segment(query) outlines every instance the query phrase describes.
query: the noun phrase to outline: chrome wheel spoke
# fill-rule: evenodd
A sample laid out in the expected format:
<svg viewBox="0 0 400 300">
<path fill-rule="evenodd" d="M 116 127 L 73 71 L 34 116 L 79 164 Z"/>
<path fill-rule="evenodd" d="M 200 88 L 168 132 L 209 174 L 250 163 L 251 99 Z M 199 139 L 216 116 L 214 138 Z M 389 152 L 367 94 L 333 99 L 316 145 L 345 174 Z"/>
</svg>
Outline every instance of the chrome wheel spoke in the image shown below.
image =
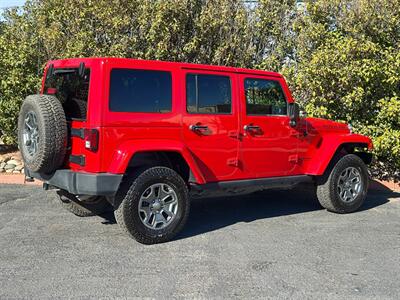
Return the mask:
<svg viewBox="0 0 400 300">
<path fill-rule="evenodd" d="M 170 217 L 173 217 L 174 216 L 174 212 L 173 214 L 169 209 L 164 208 L 163 211 L 164 212 Z"/>
<path fill-rule="evenodd" d="M 353 181 L 358 179 L 358 173 L 356 173 L 355 169 L 349 172 L 348 180 L 352 182 Z"/>
<path fill-rule="evenodd" d="M 166 219 L 164 217 L 161 213 L 156 213 L 155 216 L 154 221 L 155 219 L 154 223 L 154 227 L 157 228 L 157 225 L 160 224 L 164 225 L 166 223 Z"/>
<path fill-rule="evenodd" d="M 345 199 L 343 198 L 345 198 L 346 190 L 340 190 L 339 194 L 341 198 Z"/>
<path fill-rule="evenodd" d="M 348 190 L 346 190 L 345 193 L 345 201 L 347 201 L 351 200 L 352 196 L 351 192 Z"/>
<path fill-rule="evenodd" d="M 33 127 L 27 122 L 26 121 L 25 125 L 28 130 L 31 131 L 33 130 Z"/>
<path fill-rule="evenodd" d="M 160 188 L 160 199 L 166 203 L 170 203 L 172 201 L 176 201 L 176 197 L 175 199 L 173 196 L 175 193 L 168 185 L 164 184 L 162 184 Z"/>
<path fill-rule="evenodd" d="M 139 210 L 139 212 L 144 214 L 144 220 L 145 222 L 149 222 L 150 219 L 152 214 L 153 214 L 149 206 L 145 206 L 147 207 L 141 207 Z"/>
<path fill-rule="evenodd" d="M 156 198 L 155 192 L 153 187 L 148 187 L 150 188 L 146 189 L 144 193 L 142 194 L 141 199 L 142 200 L 146 202 L 147 203 L 149 203 Z"/>
<path fill-rule="evenodd" d="M 36 153 L 37 149 L 37 145 L 35 140 L 32 140 L 32 147 L 33 153 Z"/>
<path fill-rule="evenodd" d="M 174 210 L 175 211 L 176 211 L 175 208 L 176 204 L 174 203 L 171 204 L 166 206 L 164 206 L 163 212 L 164 212 L 169 216 L 167 217 L 171 217 L 171 218 L 175 216 Z"/>
</svg>

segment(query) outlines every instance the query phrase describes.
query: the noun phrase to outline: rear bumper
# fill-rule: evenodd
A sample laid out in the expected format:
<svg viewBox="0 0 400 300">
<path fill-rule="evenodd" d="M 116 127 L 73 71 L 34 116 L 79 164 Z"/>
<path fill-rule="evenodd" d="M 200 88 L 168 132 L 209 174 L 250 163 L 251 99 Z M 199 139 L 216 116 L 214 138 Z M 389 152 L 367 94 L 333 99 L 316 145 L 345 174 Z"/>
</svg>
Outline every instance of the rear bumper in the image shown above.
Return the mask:
<svg viewBox="0 0 400 300">
<path fill-rule="evenodd" d="M 102 173 L 95 174 L 91 173 L 76 172 L 66 169 L 62 169 L 50 174 L 45 174 L 33 172 L 26 170 L 26 176 L 40 180 L 47 184 L 67 191 L 73 194 L 86 195 L 112 196 L 116 194 L 123 176 L 118 174 Z"/>
</svg>

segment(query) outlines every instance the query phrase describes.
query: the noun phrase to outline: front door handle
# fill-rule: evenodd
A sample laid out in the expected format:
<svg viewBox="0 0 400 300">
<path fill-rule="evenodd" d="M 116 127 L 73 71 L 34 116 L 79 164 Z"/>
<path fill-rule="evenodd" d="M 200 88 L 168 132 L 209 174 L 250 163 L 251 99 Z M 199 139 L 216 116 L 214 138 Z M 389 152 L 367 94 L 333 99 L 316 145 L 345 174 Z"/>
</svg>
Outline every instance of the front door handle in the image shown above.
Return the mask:
<svg viewBox="0 0 400 300">
<path fill-rule="evenodd" d="M 256 125 L 255 125 L 250 124 L 246 125 L 242 128 L 246 131 L 249 132 L 256 131 L 260 131 L 261 129 L 260 127 Z"/>
<path fill-rule="evenodd" d="M 193 125 L 193 124 L 189 126 L 189 129 L 194 132 L 199 132 L 206 131 L 208 130 L 208 126 L 202 125 Z"/>
</svg>

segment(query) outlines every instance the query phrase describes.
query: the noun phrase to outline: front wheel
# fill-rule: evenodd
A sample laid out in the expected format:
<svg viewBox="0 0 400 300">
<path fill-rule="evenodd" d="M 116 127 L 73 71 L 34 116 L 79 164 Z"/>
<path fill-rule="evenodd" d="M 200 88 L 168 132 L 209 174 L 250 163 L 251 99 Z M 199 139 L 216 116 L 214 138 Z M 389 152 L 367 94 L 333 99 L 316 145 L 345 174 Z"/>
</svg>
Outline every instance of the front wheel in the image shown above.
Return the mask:
<svg viewBox="0 0 400 300">
<path fill-rule="evenodd" d="M 189 204 L 188 189 L 186 183 L 174 170 L 164 167 L 152 167 L 134 176 L 129 180 L 123 183 L 115 198 L 118 207 L 115 211 L 115 215 L 117 222 L 128 234 L 139 242 L 145 244 L 152 244 L 164 242 L 171 240 L 174 236 L 180 232 L 186 222 L 189 212 Z"/>
<path fill-rule="evenodd" d="M 348 213 L 356 211 L 363 203 L 367 195 L 369 180 L 367 168 L 364 162 L 357 156 L 353 154 L 349 154 L 344 156 L 336 163 L 334 167 L 318 180 L 317 193 L 318 200 L 323 207 L 330 211 L 338 213 Z"/>
</svg>

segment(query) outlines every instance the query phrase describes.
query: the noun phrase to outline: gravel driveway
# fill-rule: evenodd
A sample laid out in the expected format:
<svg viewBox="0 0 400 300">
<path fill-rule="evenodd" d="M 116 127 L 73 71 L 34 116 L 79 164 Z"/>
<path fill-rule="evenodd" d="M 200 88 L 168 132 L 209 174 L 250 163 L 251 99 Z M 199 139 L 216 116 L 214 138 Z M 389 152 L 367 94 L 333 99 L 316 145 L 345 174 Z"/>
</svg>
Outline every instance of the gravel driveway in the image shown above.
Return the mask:
<svg viewBox="0 0 400 300">
<path fill-rule="evenodd" d="M 193 201 L 191 215 L 184 231 L 176 240 L 165 244 L 146 246 L 137 243 L 124 235 L 110 216 L 105 217 L 79 218 L 64 210 L 57 202 L 53 193 L 42 191 L 40 187 L 34 186 L 0 185 L 0 298 L 128 298 L 139 297 L 162 298 L 253 298 L 378 299 L 400 299 L 400 194 L 370 194 L 361 211 L 347 215 L 332 214 L 321 209 L 313 196 L 302 189 L 287 191 L 270 191 L 247 196 Z"/>
</svg>

